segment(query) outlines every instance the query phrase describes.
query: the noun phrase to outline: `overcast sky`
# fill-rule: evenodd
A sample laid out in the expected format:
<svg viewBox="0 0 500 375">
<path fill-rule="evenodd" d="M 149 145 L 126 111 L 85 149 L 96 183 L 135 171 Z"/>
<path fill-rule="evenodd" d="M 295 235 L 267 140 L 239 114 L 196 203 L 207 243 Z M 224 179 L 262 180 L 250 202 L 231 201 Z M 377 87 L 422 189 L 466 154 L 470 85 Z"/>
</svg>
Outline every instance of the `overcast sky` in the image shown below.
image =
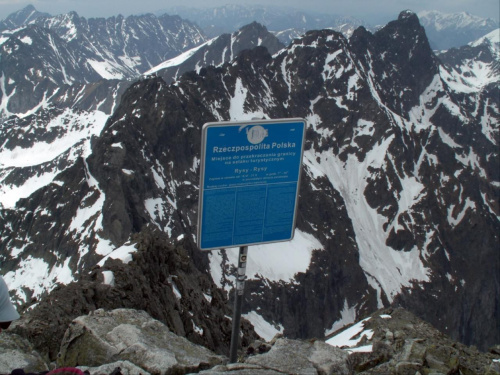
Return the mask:
<svg viewBox="0 0 500 375">
<path fill-rule="evenodd" d="M 118 0 L 35 0 L 31 1 L 15 0 L 0 0 L 0 20 L 4 19 L 10 14 L 30 4 L 34 5 L 37 10 L 55 15 L 75 10 L 80 16 L 88 17 L 107 17 L 120 14 L 125 16 L 150 12 L 154 13 L 159 10 L 172 6 L 179 5 L 198 7 L 208 7 L 229 4 L 261 4 L 286 5 L 308 11 L 314 10 L 324 13 L 352 16 L 373 24 L 384 23 L 397 18 L 400 11 L 408 9 L 417 12 L 424 10 L 437 10 L 448 13 L 452 13 L 465 11 L 484 18 L 491 18 L 498 21 L 500 16 L 500 0 L 494 0 L 276 0 L 272 1 L 254 0 Z"/>
</svg>

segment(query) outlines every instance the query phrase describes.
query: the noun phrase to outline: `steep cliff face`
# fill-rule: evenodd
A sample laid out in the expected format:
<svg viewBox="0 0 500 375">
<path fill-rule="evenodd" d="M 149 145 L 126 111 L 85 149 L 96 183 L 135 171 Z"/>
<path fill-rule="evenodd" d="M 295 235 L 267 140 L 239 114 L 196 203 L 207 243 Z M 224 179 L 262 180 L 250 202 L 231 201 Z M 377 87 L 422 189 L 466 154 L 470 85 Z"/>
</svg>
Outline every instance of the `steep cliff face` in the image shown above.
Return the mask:
<svg viewBox="0 0 500 375">
<path fill-rule="evenodd" d="M 25 302 L 48 287 L 65 271 L 65 283 L 82 274 L 146 227 L 155 227 L 174 240 L 182 235 L 189 244 L 195 243 L 201 126 L 208 121 L 295 117 L 304 117 L 308 124 L 296 235 L 289 243 L 250 247 L 245 312 L 254 323 L 264 321 L 270 332 L 282 332 L 290 337 L 321 337 L 378 308 L 392 304 L 403 305 L 461 341 L 484 348 L 498 340 L 499 261 L 497 252 L 499 227 L 498 85 L 490 80 L 472 82 L 466 71 L 441 62 L 433 53 L 415 14 L 403 11 L 399 18 L 373 34 L 359 28 L 350 39 L 332 30 L 311 31 L 273 56 L 263 47 L 242 51 L 234 60 L 219 67 L 209 67 L 184 74 L 180 80 L 170 85 L 157 76 L 132 83 L 107 121 L 100 124 L 89 146 L 82 146 L 79 159 L 64 159 L 68 168 L 55 169 L 50 183 L 0 212 L 5 229 L 2 235 L 2 269 L 13 284 L 26 289 L 16 297 Z M 235 249 L 200 254 L 191 244 L 188 251 L 199 271 L 210 272 L 216 286 L 230 292 L 236 255 Z M 19 281 L 35 264 L 44 264 L 43 283 Z M 32 173 L 37 169 L 20 170 L 13 162 L 8 175 Z M 495 70 L 495 57 L 482 68 Z"/>
</svg>

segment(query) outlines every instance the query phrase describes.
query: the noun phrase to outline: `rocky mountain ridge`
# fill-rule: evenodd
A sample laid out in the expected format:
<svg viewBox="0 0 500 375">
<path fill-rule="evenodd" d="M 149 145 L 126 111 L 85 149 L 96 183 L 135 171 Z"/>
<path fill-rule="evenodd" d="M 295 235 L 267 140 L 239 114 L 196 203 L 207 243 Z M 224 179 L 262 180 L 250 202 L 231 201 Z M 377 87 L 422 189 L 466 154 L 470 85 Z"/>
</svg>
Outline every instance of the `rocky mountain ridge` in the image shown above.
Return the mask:
<svg viewBox="0 0 500 375">
<path fill-rule="evenodd" d="M 9 332 L 3 334 L 0 338 L 0 353 L 8 346 L 11 351 L 0 358 L 0 373 L 9 374 L 14 365 L 20 365 L 28 372 L 45 371 L 56 366 L 61 367 L 74 366 L 91 374 L 184 374 L 197 373 L 209 375 L 224 374 L 320 374 L 346 374 L 455 373 L 493 375 L 500 373 L 500 351 L 498 347 L 491 349 L 490 353 L 483 353 L 452 341 L 431 326 L 402 309 L 391 309 L 379 311 L 355 325 L 340 332 L 325 342 L 320 340 L 299 341 L 276 337 L 269 343 L 257 340 L 241 350 L 238 363 L 229 363 L 226 356 L 213 353 L 203 347 L 193 344 L 171 332 L 167 327 L 144 312 L 130 309 L 119 309 L 108 311 L 99 308 L 88 315 L 78 317 L 71 322 L 61 342 L 57 363 L 46 363 L 27 340 Z M 363 343 L 352 346 L 354 342 Z"/>
<path fill-rule="evenodd" d="M 266 47 L 269 53 L 273 54 L 284 48 L 283 44 L 263 26 L 255 22 L 244 26 L 238 31 L 231 34 L 223 34 L 172 59 L 166 61 L 153 68 L 144 73 L 144 76 L 153 75 L 162 77 L 167 83 L 175 81 L 184 73 L 194 71 L 200 74 L 200 70 L 208 66 L 219 67 L 225 63 L 233 60 L 241 52 L 246 49 L 250 49 L 260 46 Z"/>
<path fill-rule="evenodd" d="M 58 282 L 67 284 L 88 274 L 101 259 L 133 251 L 128 241 L 149 226 L 164 232 L 173 244 L 182 236 L 200 272 L 210 275 L 215 287 L 230 294 L 236 254 L 234 249 L 201 254 L 195 247 L 200 139 L 200 126 L 207 121 L 265 118 L 304 117 L 308 124 L 304 169 L 295 240 L 270 247 L 256 246 L 250 249 L 245 313 L 251 321 L 292 338 L 322 337 L 386 305 L 402 305 L 462 342 L 486 347 L 498 341 L 498 312 L 494 309 L 499 297 L 498 220 L 498 86 L 494 80 L 471 84 L 468 72 L 445 64 L 433 53 L 415 13 L 403 12 L 399 18 L 373 34 L 361 27 L 349 39 L 332 29 L 310 32 L 273 56 L 263 47 L 242 51 L 235 59 L 219 67 L 209 67 L 185 74 L 172 85 L 157 77 L 142 79 L 130 85 L 109 117 L 90 125 L 58 116 L 58 132 L 48 133 L 44 142 L 37 143 L 29 120 L 23 128 L 9 127 L 11 143 L 2 140 L 2 163 L 10 162 L 3 171 L 3 191 L 14 196 L 27 192 L 22 199 L 2 202 L 1 268 L 19 304 L 28 306 Z M 25 160 L 32 152 L 74 134 L 67 129 L 88 131 L 76 148 L 59 147 L 53 158 L 30 164 Z M 47 112 L 39 127 L 51 129 L 54 119 Z M 33 132 L 33 143 L 22 144 L 24 132 Z M 483 66 L 492 71 L 495 57 Z"/>
<path fill-rule="evenodd" d="M 74 107 L 85 110 L 93 110 L 98 109 L 109 114 L 130 80 L 138 78 L 141 74 L 164 61 L 204 42 L 206 38 L 197 26 L 176 16 L 165 15 L 158 17 L 150 14 L 141 16 L 101 18 L 86 19 L 73 12 L 56 16 L 50 16 L 37 12 L 34 7 L 28 6 L 17 14 L 7 19 L 5 26 L 19 24 L 15 28 L 2 30 L 0 41 L 0 69 L 3 74 L 0 96 L 0 113 L 4 119 L 9 116 L 25 117 L 35 113 L 40 109 Z"/>
<path fill-rule="evenodd" d="M 50 17 L 50 14 L 42 12 L 37 11 L 33 5 L 28 5 L 22 9 L 9 15 L 5 20 L 0 21 L 0 31 L 8 30 L 12 30 L 20 27 L 24 25 L 28 24 L 34 20 L 39 17 Z"/>
</svg>

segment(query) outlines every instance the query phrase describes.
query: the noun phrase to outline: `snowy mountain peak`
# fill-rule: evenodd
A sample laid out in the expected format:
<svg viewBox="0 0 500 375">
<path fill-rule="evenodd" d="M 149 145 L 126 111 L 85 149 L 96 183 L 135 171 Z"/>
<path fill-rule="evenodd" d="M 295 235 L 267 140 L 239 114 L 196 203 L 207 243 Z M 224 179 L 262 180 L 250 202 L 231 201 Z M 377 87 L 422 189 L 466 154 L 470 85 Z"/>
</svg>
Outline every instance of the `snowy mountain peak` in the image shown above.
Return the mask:
<svg viewBox="0 0 500 375">
<path fill-rule="evenodd" d="M 366 23 L 353 17 L 310 12 L 306 12 L 289 7 L 282 7 L 270 5 L 245 5 L 233 4 L 212 8 L 200 9 L 196 9 L 184 7 L 172 7 L 166 11 L 171 14 L 178 14 L 183 17 L 195 22 L 210 36 L 217 36 L 223 33 L 231 33 L 237 30 L 243 26 L 255 21 L 267 27 L 269 31 L 277 33 L 287 30 L 295 30 L 301 35 L 307 31 L 328 28 L 336 28 L 348 29 L 360 26 Z M 287 45 L 292 39 L 287 36 L 292 33 L 290 32 L 279 39 Z"/>
<path fill-rule="evenodd" d="M 38 12 L 33 5 L 29 5 L 24 8 L 20 10 L 9 15 L 5 20 L 0 22 L 0 31 L 8 29 L 14 29 L 32 22 L 36 19 L 40 17 L 47 17 L 51 16 L 47 13 Z"/>
</svg>

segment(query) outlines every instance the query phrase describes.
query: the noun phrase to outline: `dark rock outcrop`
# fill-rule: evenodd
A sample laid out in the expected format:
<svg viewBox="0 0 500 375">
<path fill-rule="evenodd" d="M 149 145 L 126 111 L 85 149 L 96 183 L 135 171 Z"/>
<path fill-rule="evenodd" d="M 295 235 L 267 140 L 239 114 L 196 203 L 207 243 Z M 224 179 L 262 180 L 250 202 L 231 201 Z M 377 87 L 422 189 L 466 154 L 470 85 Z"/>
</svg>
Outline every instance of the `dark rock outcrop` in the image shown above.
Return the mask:
<svg viewBox="0 0 500 375">
<path fill-rule="evenodd" d="M 163 233 L 144 231 L 136 236 L 137 252 L 133 254 L 133 261 L 125 265 L 121 260 L 108 259 L 102 267 L 96 267 L 89 275 L 74 283 L 56 288 L 50 295 L 24 314 L 21 320 L 15 324 L 14 332 L 30 339 L 36 349 L 47 359 L 55 360 L 59 351 L 61 340 L 70 322 L 77 317 L 101 309 L 131 308 L 145 311 L 153 317 L 166 324 L 172 332 L 218 353 L 227 353 L 229 349 L 231 330 L 231 320 L 227 317 L 232 315 L 226 298 L 208 276 L 198 270 L 189 254 L 195 246 L 187 240 L 173 246 Z M 249 323 L 242 319 L 243 346 L 245 346 L 258 337 Z M 104 272 L 111 272 L 113 276 L 112 285 L 105 284 Z"/>
</svg>

